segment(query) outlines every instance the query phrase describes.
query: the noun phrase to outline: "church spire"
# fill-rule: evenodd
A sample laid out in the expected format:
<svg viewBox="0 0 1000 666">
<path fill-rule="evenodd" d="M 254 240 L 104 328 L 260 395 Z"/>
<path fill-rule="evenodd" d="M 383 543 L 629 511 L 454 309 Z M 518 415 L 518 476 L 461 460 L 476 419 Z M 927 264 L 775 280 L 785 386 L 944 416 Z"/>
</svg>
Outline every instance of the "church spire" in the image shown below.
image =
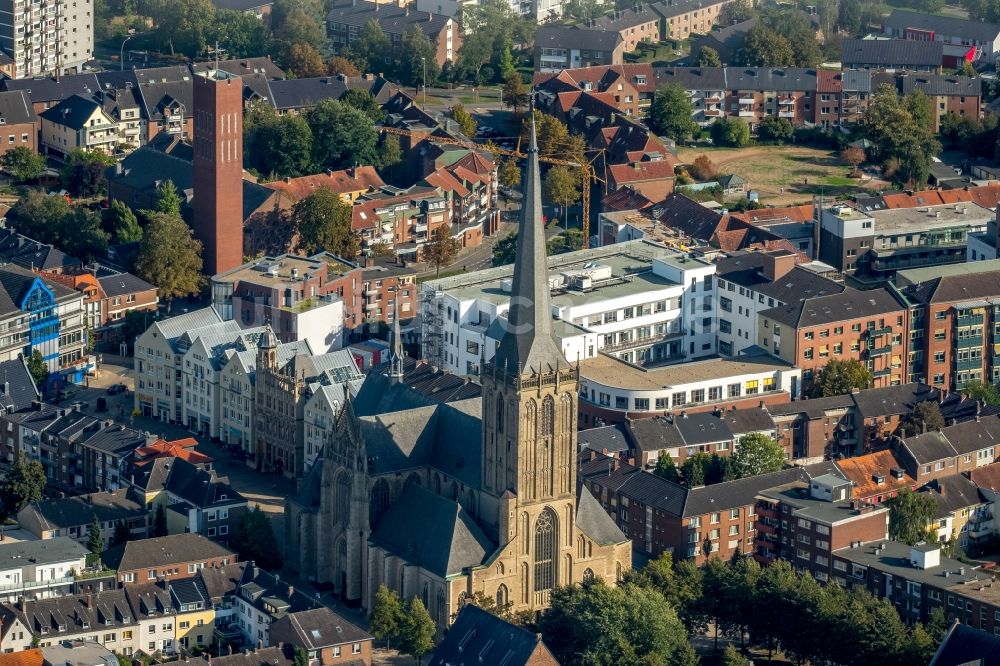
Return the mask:
<svg viewBox="0 0 1000 666">
<path fill-rule="evenodd" d="M 496 354 L 495 365 L 516 373 L 542 372 L 557 368 L 560 364 L 568 365 L 558 345 L 552 336 L 552 317 L 549 292 L 542 210 L 540 171 L 533 110 L 531 116 L 530 143 L 527 153 L 528 157 L 524 182 L 525 186 L 518 232 L 518 248 L 514 266 L 511 301 L 506 330 Z"/>
<path fill-rule="evenodd" d="M 398 297 L 394 302 L 393 331 L 392 350 L 390 358 L 390 366 L 388 376 L 393 380 L 398 381 L 402 379 L 404 374 L 403 349 L 399 323 L 400 308 L 399 308 Z"/>
</svg>

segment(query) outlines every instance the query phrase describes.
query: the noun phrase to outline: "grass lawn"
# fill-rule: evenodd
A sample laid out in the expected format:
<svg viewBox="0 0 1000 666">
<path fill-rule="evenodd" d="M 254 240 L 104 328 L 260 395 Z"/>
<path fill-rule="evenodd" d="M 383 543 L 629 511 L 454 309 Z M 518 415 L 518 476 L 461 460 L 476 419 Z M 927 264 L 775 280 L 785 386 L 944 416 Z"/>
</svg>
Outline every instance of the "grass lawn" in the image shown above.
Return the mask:
<svg viewBox="0 0 1000 666">
<path fill-rule="evenodd" d="M 801 146 L 749 146 L 741 149 L 725 148 L 681 148 L 678 155 L 681 162 L 689 163 L 702 154 L 706 154 L 722 174 L 736 174 L 746 179 L 751 189 L 760 193 L 761 202 L 779 205 L 809 202 L 813 195 L 823 195 L 830 198 L 844 196 L 881 186 L 879 182 L 863 182 L 848 177 L 851 168 L 840 160 L 836 152 Z"/>
</svg>

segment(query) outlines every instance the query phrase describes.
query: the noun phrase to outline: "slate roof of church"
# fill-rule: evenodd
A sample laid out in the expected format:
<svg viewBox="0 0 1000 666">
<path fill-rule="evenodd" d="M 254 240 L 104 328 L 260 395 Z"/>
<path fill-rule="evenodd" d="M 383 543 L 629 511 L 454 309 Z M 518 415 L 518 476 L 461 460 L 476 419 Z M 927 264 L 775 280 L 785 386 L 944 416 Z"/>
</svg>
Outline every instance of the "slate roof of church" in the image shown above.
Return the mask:
<svg viewBox="0 0 1000 666">
<path fill-rule="evenodd" d="M 414 483 L 410 483 L 399 498 L 387 508 L 374 529 L 371 539 L 374 543 L 405 558 L 409 562 L 442 577 L 461 573 L 465 568 L 481 564 L 496 548 L 475 521 L 460 505 Z"/>
</svg>

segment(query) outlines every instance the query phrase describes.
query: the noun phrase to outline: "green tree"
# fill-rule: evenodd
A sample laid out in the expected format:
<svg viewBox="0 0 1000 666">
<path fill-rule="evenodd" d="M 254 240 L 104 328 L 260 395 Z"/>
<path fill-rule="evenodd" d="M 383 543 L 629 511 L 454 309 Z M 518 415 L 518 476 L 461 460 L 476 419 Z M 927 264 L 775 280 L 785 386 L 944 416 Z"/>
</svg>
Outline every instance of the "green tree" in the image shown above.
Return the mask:
<svg viewBox="0 0 1000 666">
<path fill-rule="evenodd" d="M 325 186 L 295 203 L 292 209 L 292 220 L 299 234 L 299 249 L 309 254 L 325 250 L 347 259 L 353 258 L 358 252 L 358 241 L 351 228 L 352 208 L 341 196 Z"/>
<path fill-rule="evenodd" d="M 414 25 L 407 30 L 402 36 L 400 46 L 395 55 L 395 73 L 401 83 L 416 88 L 422 85 L 432 86 L 440 74 L 440 67 L 437 62 L 435 46 L 419 27 Z"/>
<path fill-rule="evenodd" d="M 501 53 L 501 57 L 499 63 L 499 71 L 502 78 L 505 79 L 512 74 L 516 73 L 516 69 L 514 60 L 509 43 L 505 44 Z"/>
<path fill-rule="evenodd" d="M 693 107 L 691 100 L 684 88 L 677 84 L 664 84 L 657 89 L 650 107 L 648 119 L 651 127 L 656 133 L 670 138 L 680 143 L 688 139 L 698 128 L 697 123 L 692 119 Z"/>
<path fill-rule="evenodd" d="M 790 67 L 795 65 L 795 56 L 790 41 L 780 34 L 762 24 L 758 24 L 748 31 L 739 58 L 742 65 L 761 67 Z"/>
<path fill-rule="evenodd" d="M 332 99 L 320 101 L 309 113 L 307 119 L 312 136 L 312 158 L 314 163 L 327 168 L 338 169 L 363 164 L 374 164 L 377 160 L 378 135 L 370 119 L 359 109 Z"/>
<path fill-rule="evenodd" d="M 281 569 L 283 562 L 280 547 L 276 538 L 269 517 L 256 505 L 254 508 L 244 513 L 235 527 L 230 542 L 238 549 L 239 561 L 253 561 L 259 566 L 267 570 L 277 571 Z"/>
<path fill-rule="evenodd" d="M 816 32 L 811 22 L 803 12 L 798 9 L 771 7 L 764 10 L 761 15 L 761 24 L 784 39 L 791 50 L 792 58 L 789 64 L 798 67 L 815 67 L 822 60 L 822 52 L 816 37 Z"/>
<path fill-rule="evenodd" d="M 521 182 L 521 170 L 519 166 L 513 158 L 509 158 L 502 163 L 498 174 L 500 185 L 506 188 L 516 188 L 520 186 Z"/>
<path fill-rule="evenodd" d="M 104 546 L 100 522 L 95 514 L 93 521 L 88 528 L 88 534 L 87 549 L 93 554 L 98 556 L 103 552 Z"/>
<path fill-rule="evenodd" d="M 890 538 L 912 545 L 929 537 L 929 526 L 937 515 L 937 504 L 932 496 L 928 493 L 913 492 L 908 488 L 902 488 L 896 497 L 888 499 L 885 503 L 889 508 L 889 530 Z"/>
<path fill-rule="evenodd" d="M 745 145 L 749 142 L 750 136 L 749 126 L 740 118 L 721 118 L 711 125 L 711 134 L 714 142 L 718 145 L 737 147 L 741 147 Z"/>
<path fill-rule="evenodd" d="M 758 125 L 758 137 L 760 141 L 767 143 L 773 143 L 777 144 L 789 142 L 793 137 L 794 129 L 790 121 L 786 118 L 782 118 L 771 116 L 765 116 Z"/>
<path fill-rule="evenodd" d="M 36 386 L 40 388 L 44 386 L 49 376 L 50 372 L 46 363 L 40 351 L 36 349 L 31 352 L 26 363 L 29 371 Z"/>
<path fill-rule="evenodd" d="M 155 210 L 169 215 L 180 216 L 182 201 L 179 195 L 176 187 L 172 180 L 167 179 L 159 183 L 156 187 L 156 199 Z"/>
<path fill-rule="evenodd" d="M 339 100 L 341 103 L 354 108 L 362 112 L 372 123 L 381 123 L 385 118 L 385 112 L 371 93 L 367 90 L 360 88 L 351 88 L 344 93 Z"/>
<path fill-rule="evenodd" d="M 142 230 L 135 215 L 121 200 L 115 199 L 110 204 L 104 215 L 103 225 L 109 232 L 114 243 L 121 244 L 141 241 L 143 234 Z"/>
<path fill-rule="evenodd" d="M 115 526 L 111 542 L 111 546 L 119 545 L 125 543 L 131 539 L 131 533 L 124 521 L 118 521 Z"/>
<path fill-rule="evenodd" d="M 421 657 L 434 649 L 434 636 L 436 629 L 435 623 L 419 598 L 415 596 L 409 601 L 405 616 L 403 620 L 400 635 L 400 650 L 406 654 L 414 657 L 419 661 Z"/>
<path fill-rule="evenodd" d="M 850 35 L 860 35 L 863 30 L 866 14 L 864 4 L 861 0 L 840 0 L 838 7 L 838 24 L 843 31 Z"/>
<path fill-rule="evenodd" d="M 753 4 L 748 0 L 735 0 L 724 5 L 720 12 L 719 25 L 730 25 L 748 20 L 754 16 Z"/>
<path fill-rule="evenodd" d="M 169 50 L 170 54 L 179 53 L 192 58 L 205 52 L 208 45 L 208 38 L 215 16 L 215 8 L 209 0 L 167 0 L 162 2 L 152 17 L 155 27 L 152 38 L 160 50 Z"/>
<path fill-rule="evenodd" d="M 298 646 L 295 646 L 294 651 L 294 655 L 293 666 L 309 666 L 309 660 L 306 651 L 302 648 Z"/>
<path fill-rule="evenodd" d="M 995 385 L 983 382 L 966 382 L 961 391 L 962 394 L 971 399 L 979 401 L 992 406 L 1000 405 L 1000 392 Z"/>
<path fill-rule="evenodd" d="M 102 229 L 100 214 L 87 208 L 70 206 L 62 196 L 48 195 L 39 190 L 31 189 L 18 201 L 7 216 L 13 227 L 20 233 L 44 243 L 49 243 L 82 258 L 89 259 L 102 255 L 107 246 L 108 236 Z"/>
<path fill-rule="evenodd" d="M 371 20 L 361 30 L 356 40 L 350 45 L 348 57 L 363 71 L 374 73 L 384 73 L 387 59 L 391 57 L 392 50 L 390 41 L 377 21 Z"/>
<path fill-rule="evenodd" d="M 733 461 L 738 478 L 754 476 L 783 469 L 786 463 L 785 451 L 773 438 L 761 433 L 751 433 L 741 436 L 733 455 Z"/>
<path fill-rule="evenodd" d="M 399 597 L 397 593 L 388 589 L 385 585 L 381 584 L 376 593 L 374 600 L 371 614 L 369 618 L 369 625 L 373 636 L 380 641 L 385 641 L 387 649 L 397 639 L 404 622 L 405 614 Z"/>
<path fill-rule="evenodd" d="M 469 137 L 475 137 L 477 130 L 477 123 L 474 117 L 466 110 L 462 104 L 454 104 L 451 109 L 451 113 L 452 117 L 458 125 L 461 132 Z"/>
<path fill-rule="evenodd" d="M 3 519 L 14 516 L 29 503 L 41 500 L 46 483 L 46 478 L 44 469 L 39 461 L 21 459 L 15 462 L 0 482 L 0 509 Z"/>
<path fill-rule="evenodd" d="M 494 243 L 491 262 L 494 267 L 512 264 L 516 256 L 517 248 L 517 232 L 512 233 Z"/>
<path fill-rule="evenodd" d="M 537 23 L 529 16 L 521 16 L 507 0 L 484 0 L 478 3 L 463 5 L 461 20 L 463 32 L 462 44 L 458 53 L 457 69 L 462 75 L 471 79 L 478 85 L 489 82 L 482 79 L 481 72 L 487 63 L 505 64 L 503 52 L 513 44 L 527 44 L 531 42 Z M 505 80 L 505 73 L 501 70 L 501 80 Z"/>
<path fill-rule="evenodd" d="M 688 488 L 706 485 L 707 481 L 708 469 L 711 464 L 711 456 L 704 452 L 699 452 L 687 457 L 682 464 L 681 471 L 685 484 Z"/>
<path fill-rule="evenodd" d="M 2 169 L 12 176 L 17 184 L 35 180 L 41 175 L 47 165 L 44 157 L 26 146 L 18 146 L 3 153 L 2 162 Z"/>
<path fill-rule="evenodd" d="M 894 87 L 887 85 L 881 85 L 872 97 L 863 117 L 861 125 L 867 137 L 873 144 L 873 154 L 882 164 L 885 175 L 896 183 L 903 185 L 922 186 L 927 182 L 932 156 L 940 151 L 941 146 L 932 133 L 932 117 L 929 99 L 919 90 L 900 99 Z"/>
<path fill-rule="evenodd" d="M 669 664 L 674 654 L 686 654 L 687 634 L 675 611 L 659 590 L 630 583 L 612 588 L 599 579 L 591 584 L 557 588 L 552 591 L 550 609 L 538 620 L 538 629 L 559 663 L 568 666 L 579 666 L 585 664 L 632 664 L 649 663 L 658 656 Z M 616 655 L 616 660 L 608 661 L 610 655 Z"/>
<path fill-rule="evenodd" d="M 521 109 L 527 107 L 530 99 L 530 91 L 520 74 L 518 72 L 514 72 L 505 77 L 502 92 L 504 105 L 510 107 L 515 113 L 519 113 Z"/>
<path fill-rule="evenodd" d="M 61 178 L 63 187 L 76 197 L 94 197 L 105 193 L 107 185 L 106 169 L 115 163 L 114 158 L 98 150 L 73 149 L 69 154 L 61 171 Z"/>
<path fill-rule="evenodd" d="M 667 480 L 675 482 L 679 482 L 679 474 L 675 463 L 670 455 L 664 452 L 659 456 L 653 473 Z"/>
<path fill-rule="evenodd" d="M 945 427 L 945 421 L 938 402 L 933 400 L 919 402 L 911 412 L 904 415 L 901 425 L 906 436 L 912 436 L 923 433 L 939 430 Z"/>
<path fill-rule="evenodd" d="M 434 231 L 432 238 L 424 247 L 424 258 L 436 268 L 436 278 L 440 275 L 441 267 L 450 264 L 456 257 L 461 247 L 460 241 L 452 237 L 448 224 L 443 224 Z"/>
<path fill-rule="evenodd" d="M 391 178 L 395 172 L 396 168 L 402 165 L 403 155 L 398 136 L 389 134 L 384 134 L 379 143 L 378 156 L 376 162 L 378 169 L 383 172 L 382 175 L 387 178 Z"/>
<path fill-rule="evenodd" d="M 721 663 L 722 666 L 751 666 L 751 661 L 741 655 L 734 645 L 730 643 L 726 647 L 722 654 Z"/>
<path fill-rule="evenodd" d="M 296 177 L 309 173 L 312 160 L 313 136 L 310 127 L 302 116 L 289 115 L 278 117 L 272 108 L 264 109 L 265 105 L 256 105 L 244 116 L 244 144 L 248 165 L 261 174 L 282 177 Z"/>
<path fill-rule="evenodd" d="M 212 22 L 208 30 L 207 39 L 208 44 L 218 44 L 219 50 L 224 50 L 227 56 L 233 58 L 262 57 L 271 51 L 271 40 L 270 31 L 262 19 L 250 13 L 231 9 L 216 9 Z"/>
<path fill-rule="evenodd" d="M 544 180 L 545 191 L 549 199 L 563 207 L 563 214 L 568 218 L 568 207 L 577 201 L 581 194 L 578 186 L 580 179 L 577 173 L 562 165 L 551 166 Z"/>
<path fill-rule="evenodd" d="M 699 49 L 694 65 L 698 67 L 717 67 L 721 66 L 721 59 L 718 52 L 711 47 L 703 46 Z"/>
<path fill-rule="evenodd" d="M 191 229 L 179 216 L 160 213 L 151 213 L 135 261 L 136 274 L 156 286 L 160 297 L 169 303 L 176 297 L 198 293 L 205 282 L 201 273 L 203 264 L 201 255 L 202 243 L 194 238 Z"/>
<path fill-rule="evenodd" d="M 317 20 L 306 11 L 297 8 L 292 10 L 280 24 L 271 23 L 278 26 L 274 31 L 275 51 L 279 54 L 280 59 L 284 59 L 294 45 L 306 45 L 322 53 L 329 50 L 329 42 L 323 28 L 324 19 Z"/>
<path fill-rule="evenodd" d="M 855 389 L 861 390 L 869 388 L 873 382 L 873 374 L 859 361 L 854 359 L 842 360 L 834 359 L 829 362 L 819 372 L 813 388 L 814 397 L 827 397 L 848 394 Z"/>
<path fill-rule="evenodd" d="M 168 528 L 164 508 L 162 504 L 158 504 L 154 516 L 154 523 L 151 537 L 159 537 L 168 535 Z"/>
</svg>

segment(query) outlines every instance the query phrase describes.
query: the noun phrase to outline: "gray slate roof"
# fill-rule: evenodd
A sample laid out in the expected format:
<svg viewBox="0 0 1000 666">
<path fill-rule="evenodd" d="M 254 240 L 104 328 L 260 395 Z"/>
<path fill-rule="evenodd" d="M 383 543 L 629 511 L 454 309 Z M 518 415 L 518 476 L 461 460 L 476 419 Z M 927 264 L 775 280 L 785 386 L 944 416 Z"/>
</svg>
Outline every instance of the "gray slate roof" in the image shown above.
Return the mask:
<svg viewBox="0 0 1000 666">
<path fill-rule="evenodd" d="M 30 96 L 22 90 L 17 91 L 12 91 L 0 92 L 0 117 L 6 125 L 29 123 L 35 122 L 37 118 L 31 103 Z"/>
<path fill-rule="evenodd" d="M 347 643 L 371 641 L 373 637 L 329 608 L 324 607 L 290 613 L 276 621 L 269 628 L 271 643 L 282 642 L 302 647 L 308 651 Z"/>
<path fill-rule="evenodd" d="M 617 46 L 623 42 L 621 35 L 616 31 L 597 30 L 559 25 L 543 25 L 538 28 L 535 37 L 535 48 L 558 48 L 594 50 L 608 52 L 614 51 Z"/>
<path fill-rule="evenodd" d="M 89 96 L 102 89 L 97 76 L 91 73 L 62 76 L 57 78 L 47 77 L 41 77 L 22 79 L 6 79 L 2 81 L 3 89 L 7 91 L 23 91 L 29 94 L 32 102 L 36 104 L 57 102 L 65 99 L 75 94 Z"/>
<path fill-rule="evenodd" d="M 464 604 L 455 621 L 435 650 L 429 661 L 429 666 L 448 666 L 477 663 L 500 664 L 507 666 L 527 666 L 532 663 L 542 663 L 533 659 L 538 651 L 549 654 L 549 660 L 543 663 L 556 663 L 538 634 L 527 631 L 481 609 L 473 604 Z"/>
<path fill-rule="evenodd" d="M 496 547 L 476 523 L 459 504 L 438 495 L 411 482 L 399 498 L 387 508 L 372 533 L 372 542 L 441 577 L 457 574 L 467 567 L 479 565 L 495 551 Z"/>
<path fill-rule="evenodd" d="M 847 288 L 842 293 L 815 297 L 762 311 L 761 315 L 794 328 L 815 326 L 832 323 L 848 318 L 877 317 L 891 312 L 900 311 L 904 308 L 886 288 L 863 291 Z"/>
<path fill-rule="evenodd" d="M 130 273 L 120 273 L 112 275 L 98 277 L 98 281 L 102 288 L 109 297 L 119 296 L 146 291 L 156 291 L 155 286 Z"/>
<path fill-rule="evenodd" d="M 972 663 L 981 666 L 1000 666 L 1000 637 L 962 623 L 956 620 L 950 627 L 945 637 L 928 666 L 967 666 Z"/>
<path fill-rule="evenodd" d="M 142 516 L 147 513 L 144 505 L 132 499 L 124 488 L 113 492 L 99 492 L 81 496 L 42 500 L 30 503 L 21 511 L 31 513 L 43 530 L 61 529 L 90 524 L 96 516 L 102 522 L 112 522 Z"/>
<path fill-rule="evenodd" d="M 841 61 L 846 67 L 853 64 L 862 65 L 882 65 L 891 66 L 895 65 L 940 67 L 943 55 L 943 44 L 939 42 L 893 39 L 889 40 L 845 39 L 841 43 Z"/>
<path fill-rule="evenodd" d="M 613 424 L 613 425 L 598 427 L 580 431 L 577 434 L 579 449 L 591 449 L 598 452 L 616 453 L 629 450 L 632 446 L 630 437 L 624 424 Z"/>
<path fill-rule="evenodd" d="M 234 562 L 236 558 L 235 553 L 202 535 L 195 533 L 183 533 L 173 535 L 130 541 L 107 550 L 102 555 L 102 561 L 109 567 L 117 570 L 126 571 L 144 568 L 155 568 L 170 564 L 202 561 L 214 558 L 228 558 Z"/>
<path fill-rule="evenodd" d="M 576 526 L 586 535 L 595 542 L 602 545 L 619 544 L 628 540 L 616 524 L 591 493 L 590 489 L 584 486 L 579 489 L 577 500 Z"/>
<path fill-rule="evenodd" d="M 959 37 L 972 40 L 986 42 L 993 42 L 1000 33 L 1000 25 L 935 14 L 927 14 L 916 12 L 896 9 L 889 16 L 882 19 L 883 26 L 899 31 L 911 28 L 922 30 L 930 30 L 939 35 Z"/>
<path fill-rule="evenodd" d="M 89 551 L 76 541 L 67 537 L 57 537 L 52 539 L 11 543 L 0 544 L 0 561 L 4 567 L 18 564 L 16 560 L 25 560 L 24 564 L 43 565 L 82 559 L 86 557 Z"/>
<path fill-rule="evenodd" d="M 82 129 L 94 112 L 101 107 L 93 98 L 75 94 L 61 101 L 57 104 L 39 114 L 41 118 L 76 130 Z"/>
<path fill-rule="evenodd" d="M 842 293 L 846 287 L 812 271 L 796 266 L 774 282 L 763 274 L 764 257 L 762 252 L 738 252 L 716 262 L 718 278 L 743 287 L 747 287 L 785 304 L 816 296 Z"/>
<path fill-rule="evenodd" d="M 6 361 L 0 361 L 0 406 L 6 412 L 20 411 L 29 408 L 35 400 L 39 399 L 39 393 L 28 369 L 23 357 Z"/>
</svg>

